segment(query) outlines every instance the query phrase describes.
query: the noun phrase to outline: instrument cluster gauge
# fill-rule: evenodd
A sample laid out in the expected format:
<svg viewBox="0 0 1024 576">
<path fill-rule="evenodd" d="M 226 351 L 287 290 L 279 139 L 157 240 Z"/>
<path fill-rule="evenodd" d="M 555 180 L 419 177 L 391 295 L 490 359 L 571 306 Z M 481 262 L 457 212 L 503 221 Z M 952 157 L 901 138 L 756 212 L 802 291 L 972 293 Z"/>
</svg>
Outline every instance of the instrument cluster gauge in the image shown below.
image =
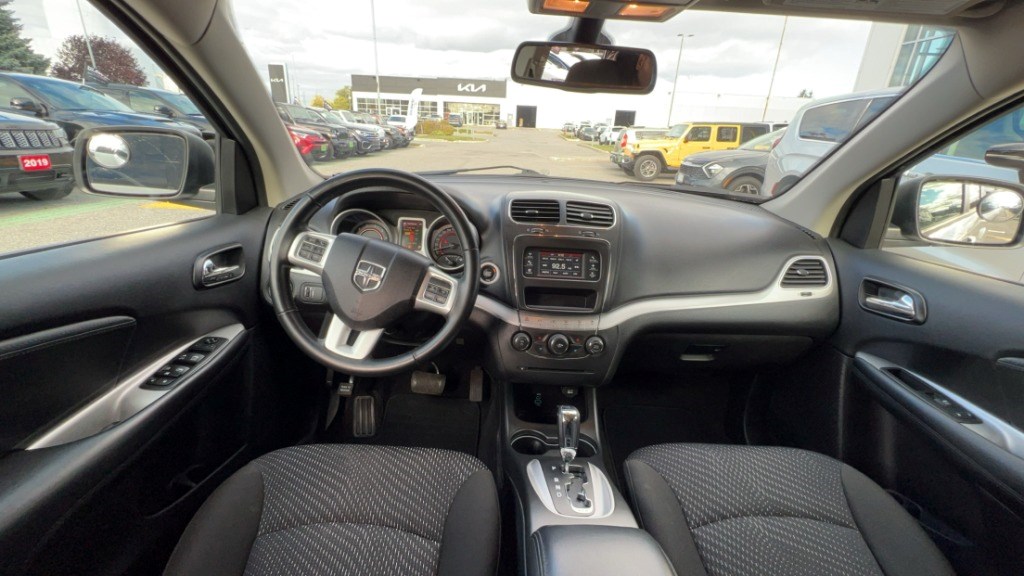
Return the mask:
<svg viewBox="0 0 1024 576">
<path fill-rule="evenodd" d="M 390 225 L 375 213 L 364 209 L 354 208 L 339 213 L 334 219 L 331 230 L 335 234 L 350 233 L 387 242 L 392 242 L 393 233 Z"/>
<path fill-rule="evenodd" d="M 447 271 L 455 271 L 464 268 L 464 257 L 462 244 L 452 225 L 443 218 L 434 223 L 430 236 L 430 256 L 439 267 Z"/>
</svg>

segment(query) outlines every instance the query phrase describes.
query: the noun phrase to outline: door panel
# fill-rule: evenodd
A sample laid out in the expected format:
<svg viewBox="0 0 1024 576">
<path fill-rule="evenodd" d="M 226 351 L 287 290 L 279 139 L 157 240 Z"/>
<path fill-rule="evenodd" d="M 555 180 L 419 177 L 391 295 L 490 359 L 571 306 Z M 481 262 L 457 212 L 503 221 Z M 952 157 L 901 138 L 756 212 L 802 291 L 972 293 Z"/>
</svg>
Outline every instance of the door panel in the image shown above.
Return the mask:
<svg viewBox="0 0 1024 576">
<path fill-rule="evenodd" d="M 266 380 L 254 358 L 253 345 L 259 334 L 259 260 L 270 210 L 258 209 L 241 216 L 227 215 L 0 259 L 0 294 L 4 295 L 4 314 L 0 315 L 0 389 L 6 396 L 0 417 L 0 550 L 0 573 L 144 573 L 139 560 L 158 547 L 165 554 L 184 523 L 214 485 L 252 456 L 254 385 Z M 239 245 L 247 272 L 240 278 L 205 290 L 193 286 L 196 258 L 227 245 Z M 222 336 L 217 348 L 171 385 L 161 388 L 148 387 L 148 377 L 203 337 Z"/>
<path fill-rule="evenodd" d="M 831 343 L 843 354 L 849 382 L 841 407 L 844 459 L 875 477 L 885 487 L 898 492 L 961 573 L 986 575 L 1024 573 L 1024 552 L 1006 543 L 1024 540 L 1024 376 L 1017 361 L 1024 356 L 1024 291 L 1014 284 L 880 250 L 859 249 L 839 240 L 831 240 L 842 296 L 842 322 Z M 864 281 L 896 287 L 913 297 L 913 308 L 924 315 L 898 314 L 864 305 Z"/>
</svg>

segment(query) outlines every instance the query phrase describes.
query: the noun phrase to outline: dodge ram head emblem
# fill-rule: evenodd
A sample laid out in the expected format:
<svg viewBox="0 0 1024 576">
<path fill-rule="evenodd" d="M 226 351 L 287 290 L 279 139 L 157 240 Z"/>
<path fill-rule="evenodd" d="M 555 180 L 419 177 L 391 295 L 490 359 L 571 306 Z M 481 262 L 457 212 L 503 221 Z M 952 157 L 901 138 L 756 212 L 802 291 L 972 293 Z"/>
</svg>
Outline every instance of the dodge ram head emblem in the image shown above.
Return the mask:
<svg viewBox="0 0 1024 576">
<path fill-rule="evenodd" d="M 373 291 L 379 288 L 382 284 L 386 270 L 386 267 L 364 260 L 360 260 L 357 265 L 353 277 L 353 282 L 360 291 L 365 292 Z"/>
</svg>

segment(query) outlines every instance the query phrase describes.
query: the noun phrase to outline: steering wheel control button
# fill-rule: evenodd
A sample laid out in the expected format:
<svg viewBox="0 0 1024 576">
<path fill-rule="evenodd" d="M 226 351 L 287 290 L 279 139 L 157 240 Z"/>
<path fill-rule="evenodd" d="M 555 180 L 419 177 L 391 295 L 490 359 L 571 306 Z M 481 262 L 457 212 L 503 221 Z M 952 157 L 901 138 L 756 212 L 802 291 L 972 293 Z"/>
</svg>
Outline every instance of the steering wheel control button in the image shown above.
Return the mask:
<svg viewBox="0 0 1024 576">
<path fill-rule="evenodd" d="M 600 354 L 605 351 L 606 345 L 603 338 L 595 335 L 588 338 L 585 343 L 585 348 L 588 353 L 593 355 Z"/>
<path fill-rule="evenodd" d="M 517 332 L 512 336 L 511 343 L 513 349 L 522 352 L 526 351 L 532 346 L 532 338 L 528 333 L 522 332 Z"/>
<path fill-rule="evenodd" d="M 488 262 L 481 265 L 480 274 L 480 281 L 486 285 L 492 285 L 497 281 L 500 275 L 500 271 L 496 265 L 490 262 Z"/>
<path fill-rule="evenodd" d="M 429 301 L 436 303 L 442 306 L 446 304 L 450 296 L 452 287 L 449 282 L 436 278 L 431 278 L 428 283 L 424 291 L 424 298 Z"/>
<path fill-rule="evenodd" d="M 547 342 L 547 346 L 551 353 L 556 356 L 562 356 L 570 351 L 571 343 L 568 337 L 563 334 L 557 333 L 548 337 Z"/>
<path fill-rule="evenodd" d="M 298 256 L 304 259 L 318 264 L 322 262 L 328 245 L 327 241 L 323 239 L 311 236 L 305 236 L 299 247 Z"/>
</svg>

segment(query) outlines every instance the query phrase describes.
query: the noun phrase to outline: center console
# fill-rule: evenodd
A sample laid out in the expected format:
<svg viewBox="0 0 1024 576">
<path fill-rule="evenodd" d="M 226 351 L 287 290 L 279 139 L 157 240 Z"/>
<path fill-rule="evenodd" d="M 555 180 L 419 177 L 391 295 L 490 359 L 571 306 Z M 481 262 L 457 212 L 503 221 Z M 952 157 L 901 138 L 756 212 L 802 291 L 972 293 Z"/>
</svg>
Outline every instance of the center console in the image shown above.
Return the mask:
<svg viewBox="0 0 1024 576">
<path fill-rule="evenodd" d="M 638 574 L 671 576 L 675 573 L 658 544 L 645 532 L 640 530 L 627 502 L 615 485 L 614 474 L 608 473 L 601 448 L 595 390 L 519 384 L 510 386 L 506 395 L 504 467 L 518 500 L 517 524 L 520 556 L 520 573 L 526 576 L 564 576 L 580 574 L 591 576 Z"/>
<path fill-rule="evenodd" d="M 600 329 L 600 316 L 615 285 L 614 279 L 621 248 L 621 231 L 617 207 L 607 201 L 565 192 L 549 193 L 511 193 L 503 220 L 502 230 L 510 296 L 516 307 L 497 331 L 497 346 L 504 374 L 514 375 L 515 381 L 568 385 L 598 385 L 611 378 L 618 342 L 618 328 Z"/>
</svg>

